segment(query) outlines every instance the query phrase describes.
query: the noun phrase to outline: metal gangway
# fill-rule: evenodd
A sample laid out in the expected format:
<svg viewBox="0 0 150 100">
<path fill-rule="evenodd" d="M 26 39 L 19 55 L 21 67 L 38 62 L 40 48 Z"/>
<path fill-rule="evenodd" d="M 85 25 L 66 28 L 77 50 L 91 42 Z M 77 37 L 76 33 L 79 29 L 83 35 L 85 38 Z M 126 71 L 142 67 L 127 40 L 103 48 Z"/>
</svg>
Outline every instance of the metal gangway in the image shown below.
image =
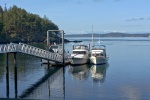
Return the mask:
<svg viewBox="0 0 150 100">
<path fill-rule="evenodd" d="M 17 52 L 26 54 L 38 57 L 44 59 L 51 61 L 53 61 L 57 63 L 61 63 L 63 62 L 63 58 L 62 55 L 58 54 L 59 53 L 54 53 L 43 49 L 39 48 L 29 45 L 22 43 L 16 44 L 18 43 L 12 43 L 8 44 L 0 45 L 0 53 L 17 53 Z"/>
</svg>

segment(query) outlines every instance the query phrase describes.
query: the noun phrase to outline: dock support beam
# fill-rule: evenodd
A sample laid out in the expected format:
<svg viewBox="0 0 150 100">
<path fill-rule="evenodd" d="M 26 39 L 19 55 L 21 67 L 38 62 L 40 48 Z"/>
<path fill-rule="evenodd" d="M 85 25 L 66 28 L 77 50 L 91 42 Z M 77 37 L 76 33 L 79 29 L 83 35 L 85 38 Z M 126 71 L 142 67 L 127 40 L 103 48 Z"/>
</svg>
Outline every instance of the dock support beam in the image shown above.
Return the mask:
<svg viewBox="0 0 150 100">
<path fill-rule="evenodd" d="M 6 53 L 6 95 L 8 99 L 9 97 L 9 73 L 8 60 L 8 53 Z"/>
<path fill-rule="evenodd" d="M 65 67 L 63 67 L 63 92 L 64 100 L 65 100 Z"/>
<path fill-rule="evenodd" d="M 74 45 L 72 45 L 72 50 L 74 50 Z"/>
<path fill-rule="evenodd" d="M 89 52 L 90 50 L 90 42 L 89 44 Z"/>
<path fill-rule="evenodd" d="M 63 55 L 62 54 L 63 58 L 63 65 L 65 65 L 64 60 L 64 31 L 62 29 L 62 43 Z"/>
<path fill-rule="evenodd" d="M 50 68 L 50 63 L 48 59 L 47 62 L 48 60 L 48 70 L 50 69 L 49 66 Z"/>
<path fill-rule="evenodd" d="M 18 94 L 17 87 L 17 63 L 16 54 L 18 53 L 14 53 L 14 78 L 15 90 L 15 98 L 17 98 L 17 92 Z"/>
<path fill-rule="evenodd" d="M 48 50 L 50 43 L 50 42 L 49 39 L 50 41 L 49 36 L 49 31 L 47 31 L 47 50 Z"/>
<path fill-rule="evenodd" d="M 62 58 L 63 58 L 62 61 L 63 59 L 62 63 L 63 67 L 65 65 L 64 58 L 64 31 L 62 30 L 48 30 L 47 33 L 47 45 L 49 48 L 49 32 L 61 32 L 62 34 L 62 47 L 63 51 Z"/>
</svg>

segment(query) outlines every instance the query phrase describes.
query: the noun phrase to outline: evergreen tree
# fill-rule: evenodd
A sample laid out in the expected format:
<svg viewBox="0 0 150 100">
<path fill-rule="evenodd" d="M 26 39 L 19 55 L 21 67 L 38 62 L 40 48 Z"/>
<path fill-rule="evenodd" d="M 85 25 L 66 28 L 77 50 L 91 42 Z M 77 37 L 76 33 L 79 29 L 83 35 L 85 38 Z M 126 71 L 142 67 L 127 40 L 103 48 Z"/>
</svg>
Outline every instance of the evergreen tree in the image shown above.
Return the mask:
<svg viewBox="0 0 150 100">
<path fill-rule="evenodd" d="M 3 9 L 0 5 L 0 21 L 4 20 L 3 19 Z"/>
<path fill-rule="evenodd" d="M 4 11 L 7 12 L 7 8 L 5 3 Z"/>
<path fill-rule="evenodd" d="M 5 3 L 4 11 L 0 5 L 0 25 L 1 31 L 0 29 L 1 34 L 3 32 L 7 39 L 8 40 L 10 40 L 7 42 L 34 42 L 32 41 L 37 42 L 44 41 L 46 38 L 46 34 L 47 30 L 57 30 L 59 29 L 57 25 L 56 25 L 50 20 L 45 16 L 42 18 L 38 15 L 30 13 L 29 13 L 24 9 L 20 8 L 15 5 L 14 5 L 8 9 L 7 8 Z"/>
</svg>

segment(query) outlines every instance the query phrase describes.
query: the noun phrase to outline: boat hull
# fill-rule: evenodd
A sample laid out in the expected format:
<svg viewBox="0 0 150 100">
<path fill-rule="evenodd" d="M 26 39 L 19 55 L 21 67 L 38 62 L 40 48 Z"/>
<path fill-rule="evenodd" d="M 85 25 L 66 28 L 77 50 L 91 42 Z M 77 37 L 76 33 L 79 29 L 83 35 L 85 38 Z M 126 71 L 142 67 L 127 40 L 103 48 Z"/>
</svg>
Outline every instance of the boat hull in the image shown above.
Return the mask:
<svg viewBox="0 0 150 100">
<path fill-rule="evenodd" d="M 70 62 L 72 65 L 76 65 L 85 64 L 89 62 L 89 59 L 87 58 L 72 58 L 71 57 Z"/>
<path fill-rule="evenodd" d="M 93 64 L 103 64 L 107 63 L 108 59 L 108 57 L 104 58 L 106 57 L 99 57 L 91 56 L 90 59 L 90 63 Z"/>
</svg>

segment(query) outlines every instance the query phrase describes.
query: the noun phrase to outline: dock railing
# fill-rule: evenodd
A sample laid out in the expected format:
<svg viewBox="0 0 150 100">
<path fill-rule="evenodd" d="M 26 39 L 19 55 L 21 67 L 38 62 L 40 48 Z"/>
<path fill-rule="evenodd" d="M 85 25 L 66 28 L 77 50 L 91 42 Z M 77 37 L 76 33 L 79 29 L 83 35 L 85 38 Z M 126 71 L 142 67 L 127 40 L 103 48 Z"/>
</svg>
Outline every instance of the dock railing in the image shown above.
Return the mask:
<svg viewBox="0 0 150 100">
<path fill-rule="evenodd" d="M 62 55 L 61 55 L 57 53 L 50 52 L 46 50 L 39 48 L 29 45 L 22 43 L 17 44 L 15 43 L 12 43 L 8 44 L 0 45 L 0 53 L 13 53 L 18 52 L 34 56 L 38 57 L 52 61 L 62 63 L 63 61 Z"/>
</svg>

